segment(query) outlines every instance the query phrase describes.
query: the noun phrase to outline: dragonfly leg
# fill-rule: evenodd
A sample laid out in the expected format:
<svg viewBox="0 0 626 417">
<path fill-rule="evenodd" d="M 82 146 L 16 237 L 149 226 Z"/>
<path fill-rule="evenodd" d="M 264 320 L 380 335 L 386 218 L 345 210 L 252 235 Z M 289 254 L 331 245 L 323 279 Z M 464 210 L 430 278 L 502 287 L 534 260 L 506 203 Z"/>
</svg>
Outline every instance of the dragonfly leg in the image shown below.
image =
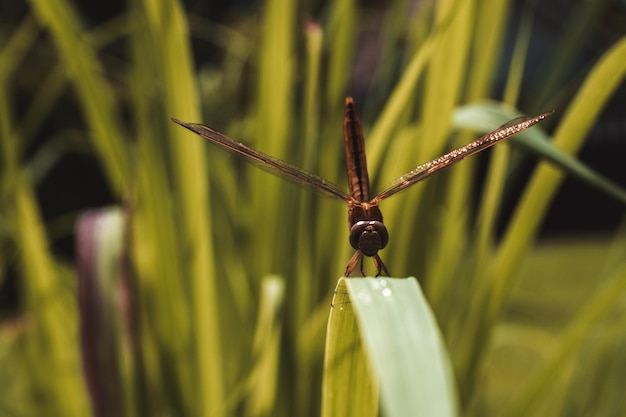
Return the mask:
<svg viewBox="0 0 626 417">
<path fill-rule="evenodd" d="M 361 271 L 362 269 L 362 260 L 363 256 L 361 251 L 357 250 L 353 256 L 348 263 L 346 269 L 344 277 L 349 277 L 352 272 L 359 261 L 361 261 Z"/>
<path fill-rule="evenodd" d="M 377 254 L 373 256 L 373 261 L 375 265 L 377 272 L 376 277 L 381 276 L 381 272 L 382 270 L 383 276 L 390 276 L 389 272 L 388 271 L 381 258 Z"/>
<path fill-rule="evenodd" d="M 361 255 L 360 264 L 360 271 L 362 276 L 365 277 L 364 266 L 364 259 Z"/>
</svg>

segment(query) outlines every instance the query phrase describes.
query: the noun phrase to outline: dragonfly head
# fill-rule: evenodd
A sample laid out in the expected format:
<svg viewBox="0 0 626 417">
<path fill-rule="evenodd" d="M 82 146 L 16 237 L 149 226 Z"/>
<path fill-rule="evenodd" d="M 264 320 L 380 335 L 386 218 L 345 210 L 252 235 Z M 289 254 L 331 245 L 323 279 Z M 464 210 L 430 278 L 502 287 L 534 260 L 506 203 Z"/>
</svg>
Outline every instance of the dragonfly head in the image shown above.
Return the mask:
<svg viewBox="0 0 626 417">
<path fill-rule="evenodd" d="M 350 242 L 352 247 L 362 252 L 366 256 L 370 257 L 376 255 L 378 251 L 382 249 L 387 245 L 389 238 L 387 230 L 383 223 L 379 221 L 373 221 L 358 221 L 350 228 Z"/>
</svg>

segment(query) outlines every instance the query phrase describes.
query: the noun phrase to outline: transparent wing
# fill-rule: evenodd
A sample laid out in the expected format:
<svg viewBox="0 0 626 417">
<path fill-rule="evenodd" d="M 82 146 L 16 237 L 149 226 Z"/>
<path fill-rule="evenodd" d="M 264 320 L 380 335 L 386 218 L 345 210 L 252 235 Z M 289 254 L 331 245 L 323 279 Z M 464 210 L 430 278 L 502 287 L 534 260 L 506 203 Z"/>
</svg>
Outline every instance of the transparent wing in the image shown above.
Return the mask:
<svg viewBox="0 0 626 417">
<path fill-rule="evenodd" d="M 202 124 L 188 123 L 172 118 L 172 121 L 186 128 L 217 145 L 225 149 L 246 157 L 245 160 L 254 164 L 260 168 L 270 173 L 300 185 L 317 190 L 331 197 L 348 202 L 352 200 L 350 196 L 338 186 L 330 182 L 322 177 L 304 170 L 296 166 L 283 161 L 251 148 L 228 137 Z"/>
<path fill-rule="evenodd" d="M 554 111 L 549 111 L 532 118 L 526 118 L 522 117 L 511 120 L 497 129 L 485 135 L 471 143 L 448 153 L 434 160 L 421 165 L 406 173 L 384 187 L 371 201 L 371 203 L 376 203 L 392 195 L 397 193 L 422 180 L 442 169 L 447 167 L 469 156 L 473 155 L 486 149 L 505 139 L 525 130 L 554 113 Z"/>
</svg>

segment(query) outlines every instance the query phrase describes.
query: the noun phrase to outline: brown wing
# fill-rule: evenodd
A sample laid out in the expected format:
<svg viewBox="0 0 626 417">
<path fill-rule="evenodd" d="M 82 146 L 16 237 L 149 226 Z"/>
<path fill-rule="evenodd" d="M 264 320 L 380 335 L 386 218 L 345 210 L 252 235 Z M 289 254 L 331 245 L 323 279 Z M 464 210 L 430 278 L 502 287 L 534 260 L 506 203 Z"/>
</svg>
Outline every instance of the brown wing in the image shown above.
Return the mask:
<svg viewBox="0 0 626 417">
<path fill-rule="evenodd" d="M 296 166 L 283 161 L 256 150 L 234 140 L 202 124 L 188 123 L 172 118 L 172 121 L 186 128 L 219 146 L 223 148 L 241 155 L 245 156 L 247 161 L 254 163 L 262 169 L 270 173 L 286 179 L 299 185 L 318 190 L 327 195 L 347 202 L 352 200 L 340 187 L 317 175 L 304 170 Z"/>
<path fill-rule="evenodd" d="M 533 118 L 519 118 L 508 122 L 499 128 L 487 134 L 465 146 L 450 152 L 434 160 L 421 165 L 406 173 L 395 180 L 383 188 L 370 202 L 376 203 L 386 198 L 403 190 L 440 170 L 449 166 L 467 157 L 482 151 L 509 137 L 521 132 L 525 130 L 554 113 L 554 111 L 549 111 Z"/>
</svg>

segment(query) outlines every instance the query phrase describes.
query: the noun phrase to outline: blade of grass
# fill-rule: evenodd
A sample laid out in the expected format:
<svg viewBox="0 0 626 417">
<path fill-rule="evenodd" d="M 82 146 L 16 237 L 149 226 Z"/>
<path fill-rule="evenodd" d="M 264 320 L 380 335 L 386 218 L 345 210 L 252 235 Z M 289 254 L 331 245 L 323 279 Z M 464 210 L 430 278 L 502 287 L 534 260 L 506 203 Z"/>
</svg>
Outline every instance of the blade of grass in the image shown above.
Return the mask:
<svg viewBox="0 0 626 417">
<path fill-rule="evenodd" d="M 492 150 L 492 156 L 490 160 L 484 190 L 481 197 L 476 217 L 475 233 L 476 237 L 471 247 L 473 271 L 472 282 L 480 282 L 482 274 L 489 261 L 489 257 L 493 249 L 496 223 L 500 209 L 504 187 L 505 187 L 507 168 L 509 161 L 509 148 L 505 146 L 498 146 Z M 525 5 L 521 20 L 519 32 L 517 36 L 504 93 L 504 101 L 513 107 L 517 102 L 524 72 L 528 48 L 532 32 L 534 15 L 536 7 L 536 2 L 532 1 Z M 454 123 L 457 127 L 468 127 L 461 125 Z M 455 119 L 459 112 L 458 108 L 455 114 Z M 484 132 L 495 129 L 497 125 Z M 476 117 L 481 118 L 477 113 Z"/>
<path fill-rule="evenodd" d="M 373 383 L 371 377 L 379 382 L 382 410 L 386 417 L 403 416 L 457 416 L 456 396 L 450 363 L 434 317 L 415 279 L 373 278 L 346 279 L 342 278 L 337 287 L 329 321 L 329 333 L 327 337 L 327 356 L 325 360 L 325 384 L 330 384 L 329 375 L 337 378 L 332 360 L 338 356 L 337 345 L 347 349 L 342 351 L 342 373 L 356 372 L 371 365 L 372 377 L 365 371 L 361 371 L 361 388 Z M 353 385 L 343 386 L 326 386 L 325 398 L 341 397 L 346 412 L 367 402 L 372 393 L 364 389 L 360 396 L 344 399 L 343 395 L 349 395 Z M 368 402 L 369 409 L 362 410 L 363 414 L 343 414 L 348 415 L 375 415 L 374 403 Z M 366 356 L 356 354 L 351 349 L 362 343 Z M 342 335 L 334 333 L 338 329 L 347 330 Z M 357 324 L 360 335 L 356 331 Z"/>
<path fill-rule="evenodd" d="M 307 191 L 299 196 L 299 218 L 297 236 L 311 236 L 311 239 L 299 239 L 297 252 L 299 271 L 299 279 L 294 287 L 295 312 L 292 316 L 290 325 L 295 334 L 299 334 L 315 307 L 319 294 L 325 283 L 316 278 L 315 271 L 321 269 L 315 267 L 315 257 L 319 254 L 316 236 L 319 231 L 314 222 L 319 206 L 316 201 L 319 196 Z M 301 135 L 304 139 L 301 167 L 313 172 L 319 171 L 320 99 L 320 75 L 323 38 L 322 27 L 310 21 L 306 28 L 306 64 Z M 302 415 L 318 405 L 311 401 L 312 394 L 316 388 L 314 383 L 318 365 L 299 343 L 302 337 L 298 336 L 296 351 L 298 370 L 298 380 L 295 395 L 296 414 Z"/>
<path fill-rule="evenodd" d="M 0 49 L 0 80 L 5 80 L 14 75 L 16 70 L 26 57 L 28 53 L 37 40 L 38 27 L 35 20 L 32 15 L 27 15 L 20 23 L 7 41 L 3 42 L 2 49 Z"/>
<path fill-rule="evenodd" d="M 484 98 L 489 92 L 495 80 L 495 74 L 498 68 L 501 45 L 505 37 L 505 31 L 508 20 L 507 15 L 511 2 L 504 0 L 487 0 L 476 2 L 476 13 L 473 28 L 472 50 L 470 54 L 471 58 L 468 73 L 468 78 L 466 101 L 471 102 Z"/>
<path fill-rule="evenodd" d="M 467 64 L 471 47 L 471 37 L 476 6 L 474 2 L 462 2 L 454 0 L 443 2 L 437 2 L 436 18 L 439 25 L 443 25 L 449 15 L 452 19 L 429 65 L 427 81 L 424 96 L 422 122 L 422 131 L 428 134 L 419 143 L 416 154 L 423 161 L 431 160 L 444 152 L 451 129 L 451 116 L 460 99 L 464 88 Z M 429 261 L 423 273 L 433 282 L 445 285 L 454 279 L 457 266 L 464 251 L 468 215 L 467 208 L 468 195 L 471 189 L 472 167 L 474 163 L 470 160 L 456 166 L 454 170 L 448 173 L 450 180 L 444 188 L 444 195 L 439 209 L 424 208 L 435 220 L 440 230 L 428 243 L 428 253 Z M 406 217 L 411 215 L 411 207 L 419 206 L 418 193 L 412 193 L 400 208 L 400 212 L 395 216 Z M 405 234 L 407 241 L 416 241 L 415 232 L 408 226 L 400 229 L 400 240 Z M 414 254 L 404 250 L 404 259 L 400 258 L 400 264 L 407 264 Z M 468 140 L 461 136 L 453 146 L 466 144 Z M 440 180 L 447 180 L 444 176 Z"/>
<path fill-rule="evenodd" d="M 427 39 L 413 56 L 403 74 L 401 79 L 397 83 L 379 116 L 378 117 L 368 136 L 368 163 L 372 172 L 381 172 L 381 165 L 386 153 L 385 150 L 388 145 L 389 138 L 393 136 L 393 133 L 397 127 L 397 122 L 401 117 L 410 100 L 414 97 L 414 92 L 418 82 L 431 56 L 437 48 L 444 31 L 440 30 Z"/>
<path fill-rule="evenodd" d="M 415 13 L 412 9 L 416 6 L 408 1 L 402 0 L 390 3 L 388 8 L 385 12 L 378 37 L 378 60 L 377 70 L 374 78 L 368 81 L 370 87 L 368 96 L 368 101 L 361 104 L 365 114 L 369 113 L 368 109 L 374 106 L 378 106 L 380 101 L 379 97 L 385 97 L 389 92 L 396 80 L 396 76 L 395 71 L 397 71 L 399 57 L 402 57 L 401 52 L 402 45 L 406 40 L 406 35 L 410 25 L 416 23 L 407 18 L 407 16 Z"/>
<path fill-rule="evenodd" d="M 93 142 L 102 158 L 112 188 L 121 195 L 127 195 L 129 161 L 122 142 L 123 135 L 113 95 L 111 90 L 102 77 L 103 71 L 94 51 L 88 43 L 84 31 L 74 10 L 66 0 L 50 2 L 46 0 L 32 0 L 30 3 L 39 20 L 48 28 L 55 42 L 70 79 L 76 88 L 89 129 L 93 134 Z"/>
<path fill-rule="evenodd" d="M 510 2 L 501 0 L 487 0 L 476 3 L 470 56 L 465 99 L 468 103 L 487 97 L 496 77 L 496 73 L 501 54 L 501 46 L 505 37 Z M 492 151 L 491 166 L 477 219 L 478 223 L 474 227 L 478 234 L 470 248 L 470 264 L 464 266 L 466 273 L 465 282 L 468 288 L 480 287 L 484 275 L 482 272 L 490 253 L 489 249 L 493 225 L 495 222 L 504 178 L 501 174 L 508 160 L 508 149 L 504 146 L 500 146 Z M 457 304 L 446 298 L 459 293 L 458 286 L 450 281 L 455 278 L 453 274 L 436 278 L 432 293 L 438 297 L 432 299 L 437 310 L 447 315 L 454 315 L 458 308 L 450 307 Z M 461 403 L 466 404 L 476 384 L 460 383 Z M 467 299 L 469 312 L 462 320 L 466 321 L 472 314 L 481 309 L 480 305 L 471 306 L 473 298 Z M 462 343 L 451 342 L 451 350 L 464 352 L 467 347 Z M 448 334 L 459 334 L 463 330 L 455 331 L 446 328 Z M 468 134 L 462 134 L 463 142 L 471 140 Z M 459 373 L 460 380 L 464 380 L 464 375 Z M 451 287 L 458 289 L 450 291 Z"/>
<path fill-rule="evenodd" d="M 466 100 L 472 102 L 487 95 L 495 79 L 494 74 L 498 68 L 498 61 L 507 23 L 507 16 L 510 2 L 499 0 L 489 0 L 476 3 L 475 18 L 473 24 L 473 36 L 470 54 Z M 484 195 L 478 216 L 479 226 L 479 232 L 477 240 L 472 246 L 473 251 L 477 256 L 482 256 L 488 253 L 488 241 L 491 235 L 499 203 L 499 192 L 503 186 L 504 176 L 500 175 L 506 164 L 508 152 L 506 147 L 499 146 L 492 151 L 491 169 L 488 176 Z M 479 259 L 475 259 L 475 267 L 478 271 L 483 262 Z M 523 54 L 515 54 L 516 58 L 520 59 Z M 519 68 L 514 63 L 511 68 Z M 468 135 L 463 135 L 465 139 L 470 139 Z M 442 285 L 447 285 L 443 279 Z"/>
<path fill-rule="evenodd" d="M 470 33 L 473 14 L 473 2 L 461 2 L 457 0 L 437 1 L 436 17 L 438 25 L 443 25 L 448 16 L 452 16 L 452 20 L 443 32 L 441 40 L 429 63 L 423 106 L 423 130 L 428 133 L 429 139 L 420 141 L 418 155 L 424 160 L 430 159 L 441 153 L 446 138 L 450 128 L 450 121 L 452 113 L 460 97 L 470 43 Z"/>
<path fill-rule="evenodd" d="M 487 95 L 495 79 L 494 74 L 498 68 L 497 64 L 505 32 L 510 1 L 489 0 L 476 3 L 476 16 L 474 22 L 470 58 L 470 67 L 468 73 L 468 81 L 466 99 L 469 103 L 482 98 Z M 493 156 L 480 210 L 477 218 L 480 224 L 477 238 L 473 250 L 479 256 L 483 256 L 489 253 L 488 247 L 499 204 L 499 195 L 503 185 L 504 177 L 502 173 L 508 158 L 508 151 L 506 147 L 499 146 L 492 151 Z M 480 270 L 484 260 L 475 259 L 475 270 Z M 513 56 L 521 60 L 522 54 L 518 53 Z M 511 67 L 517 69 L 518 65 L 513 63 Z M 445 280 L 441 280 L 442 282 L 439 286 L 446 285 Z"/>
<path fill-rule="evenodd" d="M 529 150 L 554 164 L 566 173 L 575 177 L 621 202 L 626 205 L 626 191 L 617 184 L 596 172 L 577 159 L 555 147 L 539 129 L 531 129 L 511 138 L 510 142 Z M 455 114 L 455 125 L 464 128 L 478 129 L 485 132 L 492 130 L 503 123 L 515 117 L 519 117 L 520 113 L 507 110 L 497 103 L 488 102 L 483 104 L 460 107 Z"/>
<path fill-rule="evenodd" d="M 190 275 L 184 268 L 181 247 L 187 236 L 181 237 L 175 219 L 176 208 L 182 203 L 180 198 L 172 198 L 170 181 L 167 176 L 171 155 L 163 132 L 167 131 L 168 113 L 160 105 L 163 99 L 162 89 L 155 88 L 155 84 L 163 81 L 163 52 L 153 50 L 155 44 L 162 45 L 154 36 L 156 23 L 148 20 L 148 13 L 141 2 L 137 1 L 131 3 L 131 13 L 134 23 L 131 41 L 134 64 L 131 68 L 133 103 L 137 128 L 137 152 L 138 158 L 136 168 L 136 199 L 133 203 L 132 226 L 132 252 L 137 275 L 137 305 L 140 310 L 138 330 L 139 348 L 144 361 L 142 377 L 146 382 L 148 396 L 155 399 L 144 404 L 147 413 L 152 414 L 168 408 L 178 409 L 182 404 L 193 405 L 194 388 L 200 385 L 194 379 L 190 363 L 180 357 L 177 361 L 163 360 L 163 356 L 174 357 L 186 355 L 194 341 L 192 319 L 187 287 L 192 279 L 184 279 Z M 167 390 L 167 379 L 175 380 L 174 389 Z M 194 413 L 197 409 L 191 408 L 178 413 Z M 187 395 L 187 401 L 175 399 Z"/>
<path fill-rule="evenodd" d="M 54 261 L 51 257 L 33 193 L 25 174 L 16 190 L 14 214 L 16 225 L 16 234 L 15 239 L 19 253 L 19 262 L 23 276 L 23 287 L 26 309 L 31 316 L 32 328 L 24 353 L 32 372 L 31 382 L 36 386 L 34 394 L 38 396 L 39 414 L 44 415 L 83 416 L 90 412 L 76 343 L 77 329 L 72 318 L 76 316 L 75 307 L 71 294 L 66 293 L 55 269 Z"/>
<path fill-rule="evenodd" d="M 377 380 L 373 377 L 365 351 L 353 308 L 343 278 L 338 284 L 334 295 L 328 322 L 324 360 L 324 373 L 322 385 L 322 417 L 374 417 L 378 415 L 378 408 L 379 400 Z"/>
<path fill-rule="evenodd" d="M 517 103 L 524 73 L 526 58 L 529 51 L 530 40 L 531 38 L 537 1 L 533 0 L 525 3 L 523 12 L 520 23 L 520 28 L 517 35 L 510 65 L 509 72 L 503 95 L 503 101 L 514 108 Z"/>
<path fill-rule="evenodd" d="M 303 154 L 301 165 L 304 169 L 314 172 L 318 171 L 319 123 L 319 78 L 321 58 L 322 36 L 321 28 L 313 23 L 309 23 L 306 28 L 307 46 L 307 69 L 305 73 L 305 84 L 302 135 L 304 139 Z M 297 286 L 297 313 L 293 324 L 298 328 L 310 313 L 321 283 L 312 276 L 313 268 L 314 239 L 301 239 L 298 243 L 298 254 L 301 277 Z M 300 194 L 298 236 L 314 235 L 316 231 L 311 223 L 311 219 L 315 217 L 316 196 L 309 192 Z"/>
<path fill-rule="evenodd" d="M 275 408 L 277 400 L 280 396 L 277 391 L 278 385 L 278 376 L 280 356 L 280 343 L 283 319 L 282 314 L 284 301 L 285 283 L 280 277 L 271 276 L 264 279 L 261 285 L 261 300 L 260 300 L 253 346 L 254 367 L 251 372 L 249 382 L 250 394 L 247 399 L 246 406 L 246 415 L 251 417 L 275 415 Z"/>
<path fill-rule="evenodd" d="M 179 238 L 179 246 L 185 253 L 184 272 L 191 300 L 192 326 L 191 333 L 195 340 L 196 370 L 193 374 L 195 380 L 185 379 L 181 388 L 181 395 L 191 401 L 184 401 L 185 407 L 192 407 L 198 415 L 218 415 L 225 409 L 224 380 L 222 365 L 223 358 L 219 325 L 219 306 L 211 234 L 211 214 L 208 198 L 208 186 L 206 178 L 206 166 L 202 141 L 189 140 L 184 131 L 172 123 L 168 123 L 173 178 L 174 202 L 177 208 L 182 228 Z M 199 120 L 199 100 L 197 94 L 187 27 L 181 3 L 173 0 L 162 2 L 141 1 L 140 5 L 148 19 L 149 35 L 153 41 L 150 51 L 162 72 L 164 113 L 192 120 Z M 161 277 L 168 280 L 174 277 Z"/>
<path fill-rule="evenodd" d="M 11 80 L 16 70 L 36 40 L 36 23 L 33 18 L 29 16 L 23 20 L 9 40 L 0 51 L 0 156 L 2 160 L 0 182 L 0 191 L 6 195 L 12 195 L 17 180 L 18 170 L 18 162 L 21 157 L 22 143 L 18 141 L 14 131 L 12 109 L 10 101 Z"/>
<path fill-rule="evenodd" d="M 322 74 L 322 79 L 326 81 L 320 100 L 323 104 L 320 114 L 324 117 L 320 129 L 319 148 L 320 172 L 324 177 L 339 184 L 345 182 L 345 167 L 341 158 L 342 144 L 343 108 L 345 97 L 352 95 L 353 91 L 347 91 L 354 64 L 355 53 L 358 43 L 359 24 L 362 13 L 355 0 L 339 0 L 331 3 L 327 22 L 324 26 L 324 53 L 328 55 Z M 315 276 L 336 276 L 331 280 L 320 283 L 328 288 L 332 285 L 345 267 L 346 259 L 349 259 L 349 245 L 342 245 L 336 240 L 332 243 L 326 240 L 318 252 L 318 259 L 327 259 L 328 273 L 320 272 Z M 325 226 L 317 229 L 318 241 L 324 241 L 324 236 L 330 231 L 342 230 L 345 226 L 345 218 L 337 216 L 339 212 L 335 201 L 320 200 L 317 207 L 316 224 Z"/>
<path fill-rule="evenodd" d="M 294 77 L 295 61 L 294 50 L 296 2 L 289 0 L 267 0 L 264 6 L 261 30 L 260 54 L 258 58 L 259 71 L 258 73 L 254 137 L 263 141 L 261 148 L 267 153 L 282 159 L 289 159 L 297 145 L 289 141 L 294 117 L 292 92 Z M 298 224 L 294 214 L 295 200 L 284 200 L 296 197 L 294 193 L 284 193 L 285 188 L 291 186 L 278 179 L 254 172 L 251 187 L 251 203 L 264 221 L 256 225 L 256 232 L 269 242 L 273 242 L 273 250 L 253 253 L 258 268 L 256 272 L 261 274 L 273 272 L 274 268 L 283 261 L 293 259 L 284 257 L 283 253 L 289 253 L 290 248 L 285 240 L 276 238 L 283 223 Z M 282 199 L 283 205 L 275 204 Z"/>
<path fill-rule="evenodd" d="M 326 105 L 330 112 L 334 113 L 341 114 L 341 108 L 346 91 L 346 86 L 351 72 L 355 47 L 354 46 L 357 35 L 356 26 L 356 22 L 360 13 L 356 6 L 355 0 L 339 0 L 332 3 L 332 7 L 329 13 L 330 18 L 327 27 L 328 34 L 326 38 L 326 42 L 333 47 L 328 48 L 329 53 L 328 64 L 328 86 L 326 90 Z"/>
<path fill-rule="evenodd" d="M 61 100 L 68 85 L 68 75 L 66 69 L 63 65 L 55 65 L 39 84 L 20 123 L 19 130 L 24 142 L 23 147 L 28 147 L 46 120 L 53 108 Z M 112 19 L 93 29 L 89 28 L 86 39 L 92 48 L 99 49 L 118 41 L 128 34 L 130 26 L 126 14 Z M 113 77 L 118 76 L 116 73 Z"/>
</svg>

